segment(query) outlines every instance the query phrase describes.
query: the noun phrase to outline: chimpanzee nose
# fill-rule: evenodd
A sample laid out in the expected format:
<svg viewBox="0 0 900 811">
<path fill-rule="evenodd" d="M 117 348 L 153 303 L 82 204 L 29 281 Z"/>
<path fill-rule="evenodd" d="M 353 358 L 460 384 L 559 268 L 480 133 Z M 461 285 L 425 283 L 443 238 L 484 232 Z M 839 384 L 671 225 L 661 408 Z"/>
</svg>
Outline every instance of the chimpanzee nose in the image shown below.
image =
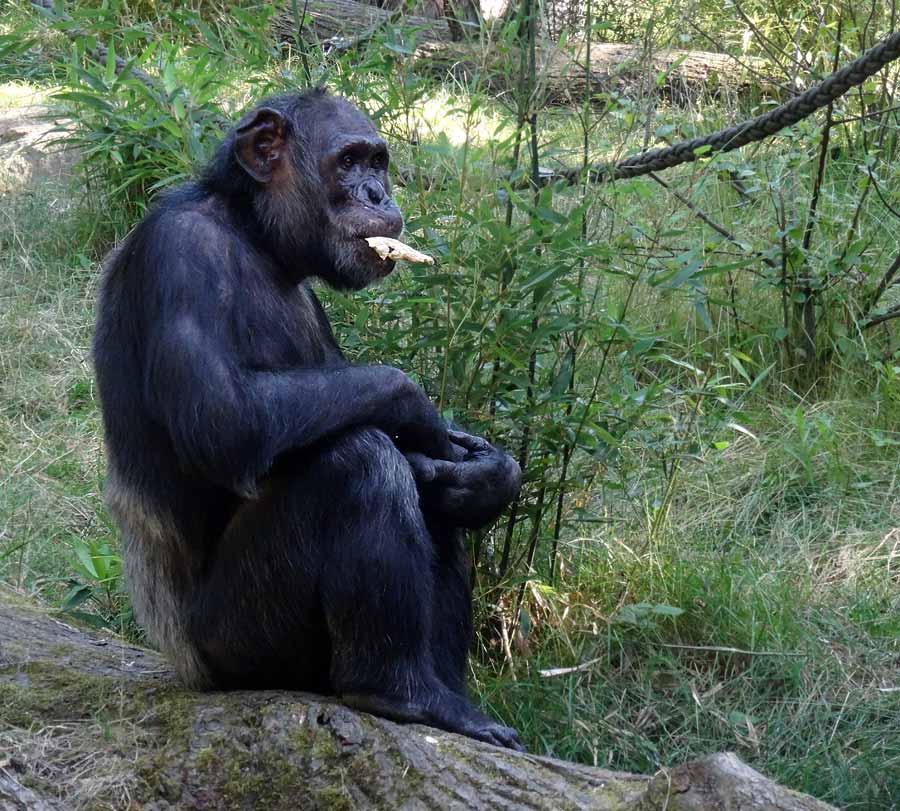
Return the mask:
<svg viewBox="0 0 900 811">
<path fill-rule="evenodd" d="M 381 183 L 375 180 L 368 179 L 363 182 L 363 190 L 369 201 L 372 205 L 381 205 L 387 196 L 386 192 Z"/>
</svg>

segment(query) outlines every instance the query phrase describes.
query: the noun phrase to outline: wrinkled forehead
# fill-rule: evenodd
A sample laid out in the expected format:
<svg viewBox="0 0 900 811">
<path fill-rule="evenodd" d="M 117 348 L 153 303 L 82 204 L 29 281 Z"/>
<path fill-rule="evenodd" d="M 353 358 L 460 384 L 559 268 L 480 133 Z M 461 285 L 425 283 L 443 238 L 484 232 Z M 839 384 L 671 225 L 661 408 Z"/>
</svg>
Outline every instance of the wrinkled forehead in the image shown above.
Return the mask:
<svg viewBox="0 0 900 811">
<path fill-rule="evenodd" d="M 301 124 L 305 123 L 309 126 L 308 133 L 312 144 L 321 155 L 340 149 L 348 143 L 367 142 L 380 145 L 385 143 L 367 116 L 351 104 L 341 99 L 329 98 L 312 113 L 310 121 L 302 122 L 305 113 L 301 113 Z"/>
</svg>

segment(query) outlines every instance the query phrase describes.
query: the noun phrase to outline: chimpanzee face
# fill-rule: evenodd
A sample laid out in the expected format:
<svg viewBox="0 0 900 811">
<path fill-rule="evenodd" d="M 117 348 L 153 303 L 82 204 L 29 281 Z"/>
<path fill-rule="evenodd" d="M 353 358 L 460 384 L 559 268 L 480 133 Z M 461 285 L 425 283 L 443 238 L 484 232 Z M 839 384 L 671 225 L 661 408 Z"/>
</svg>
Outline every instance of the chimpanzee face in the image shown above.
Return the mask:
<svg viewBox="0 0 900 811">
<path fill-rule="evenodd" d="M 319 156 L 318 171 L 324 185 L 327 199 L 327 216 L 332 236 L 330 243 L 335 276 L 325 279 L 338 287 L 360 288 L 390 273 L 395 265 L 392 261 L 380 259 L 364 240 L 372 236 L 398 237 L 404 228 L 402 214 L 391 196 L 388 172 L 389 158 L 388 148 L 366 117 L 346 102 L 340 102 L 333 127 L 323 121 L 317 152 Z"/>
<path fill-rule="evenodd" d="M 317 275 L 337 289 L 359 289 L 392 272 L 395 263 L 380 259 L 364 240 L 374 236 L 399 237 L 403 227 L 403 216 L 391 197 L 388 173 L 389 155 L 387 147 L 366 116 L 347 101 L 322 94 L 292 111 L 263 107 L 251 113 L 237 129 L 234 150 L 238 162 L 258 186 L 257 209 L 266 228 L 272 231 L 282 262 L 303 264 L 302 275 Z"/>
</svg>

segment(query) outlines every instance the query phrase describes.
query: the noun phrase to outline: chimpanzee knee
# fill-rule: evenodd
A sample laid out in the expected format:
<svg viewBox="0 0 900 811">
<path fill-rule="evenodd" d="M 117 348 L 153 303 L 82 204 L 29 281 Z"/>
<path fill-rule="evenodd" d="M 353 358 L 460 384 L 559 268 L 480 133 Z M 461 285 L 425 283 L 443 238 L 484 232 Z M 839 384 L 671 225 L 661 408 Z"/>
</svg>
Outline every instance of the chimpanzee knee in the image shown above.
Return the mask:
<svg viewBox="0 0 900 811">
<path fill-rule="evenodd" d="M 421 536 L 426 533 L 420 510 L 417 488 L 409 465 L 387 434 L 375 428 L 361 428 L 344 433 L 322 452 L 316 463 L 318 507 L 326 513 L 336 512 L 335 519 L 340 523 L 357 518 L 371 525 L 397 517 L 415 525 L 415 529 Z M 309 492 L 297 494 L 305 503 L 310 496 Z M 381 530 L 389 535 L 389 527 L 385 526 Z"/>
</svg>

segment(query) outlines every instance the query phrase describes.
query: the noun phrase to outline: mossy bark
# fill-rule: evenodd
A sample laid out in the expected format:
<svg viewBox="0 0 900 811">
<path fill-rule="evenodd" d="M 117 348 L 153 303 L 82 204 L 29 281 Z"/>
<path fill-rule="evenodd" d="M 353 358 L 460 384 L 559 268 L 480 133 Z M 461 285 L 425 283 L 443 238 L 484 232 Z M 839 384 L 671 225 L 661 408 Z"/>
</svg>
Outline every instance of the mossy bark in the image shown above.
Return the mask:
<svg viewBox="0 0 900 811">
<path fill-rule="evenodd" d="M 163 811 L 187 809 L 289 809 L 351 811 L 514 809 L 518 811 L 663 811 L 826 811 L 829 806 L 777 786 L 729 754 L 717 755 L 648 777 L 619 773 L 494 748 L 468 739 L 419 726 L 403 726 L 353 711 L 320 696 L 288 692 L 192 693 L 181 687 L 158 654 L 126 644 L 114 637 L 72 628 L 10 591 L 0 588 L 0 811 L 57 811 L 70 808 Z"/>
</svg>

